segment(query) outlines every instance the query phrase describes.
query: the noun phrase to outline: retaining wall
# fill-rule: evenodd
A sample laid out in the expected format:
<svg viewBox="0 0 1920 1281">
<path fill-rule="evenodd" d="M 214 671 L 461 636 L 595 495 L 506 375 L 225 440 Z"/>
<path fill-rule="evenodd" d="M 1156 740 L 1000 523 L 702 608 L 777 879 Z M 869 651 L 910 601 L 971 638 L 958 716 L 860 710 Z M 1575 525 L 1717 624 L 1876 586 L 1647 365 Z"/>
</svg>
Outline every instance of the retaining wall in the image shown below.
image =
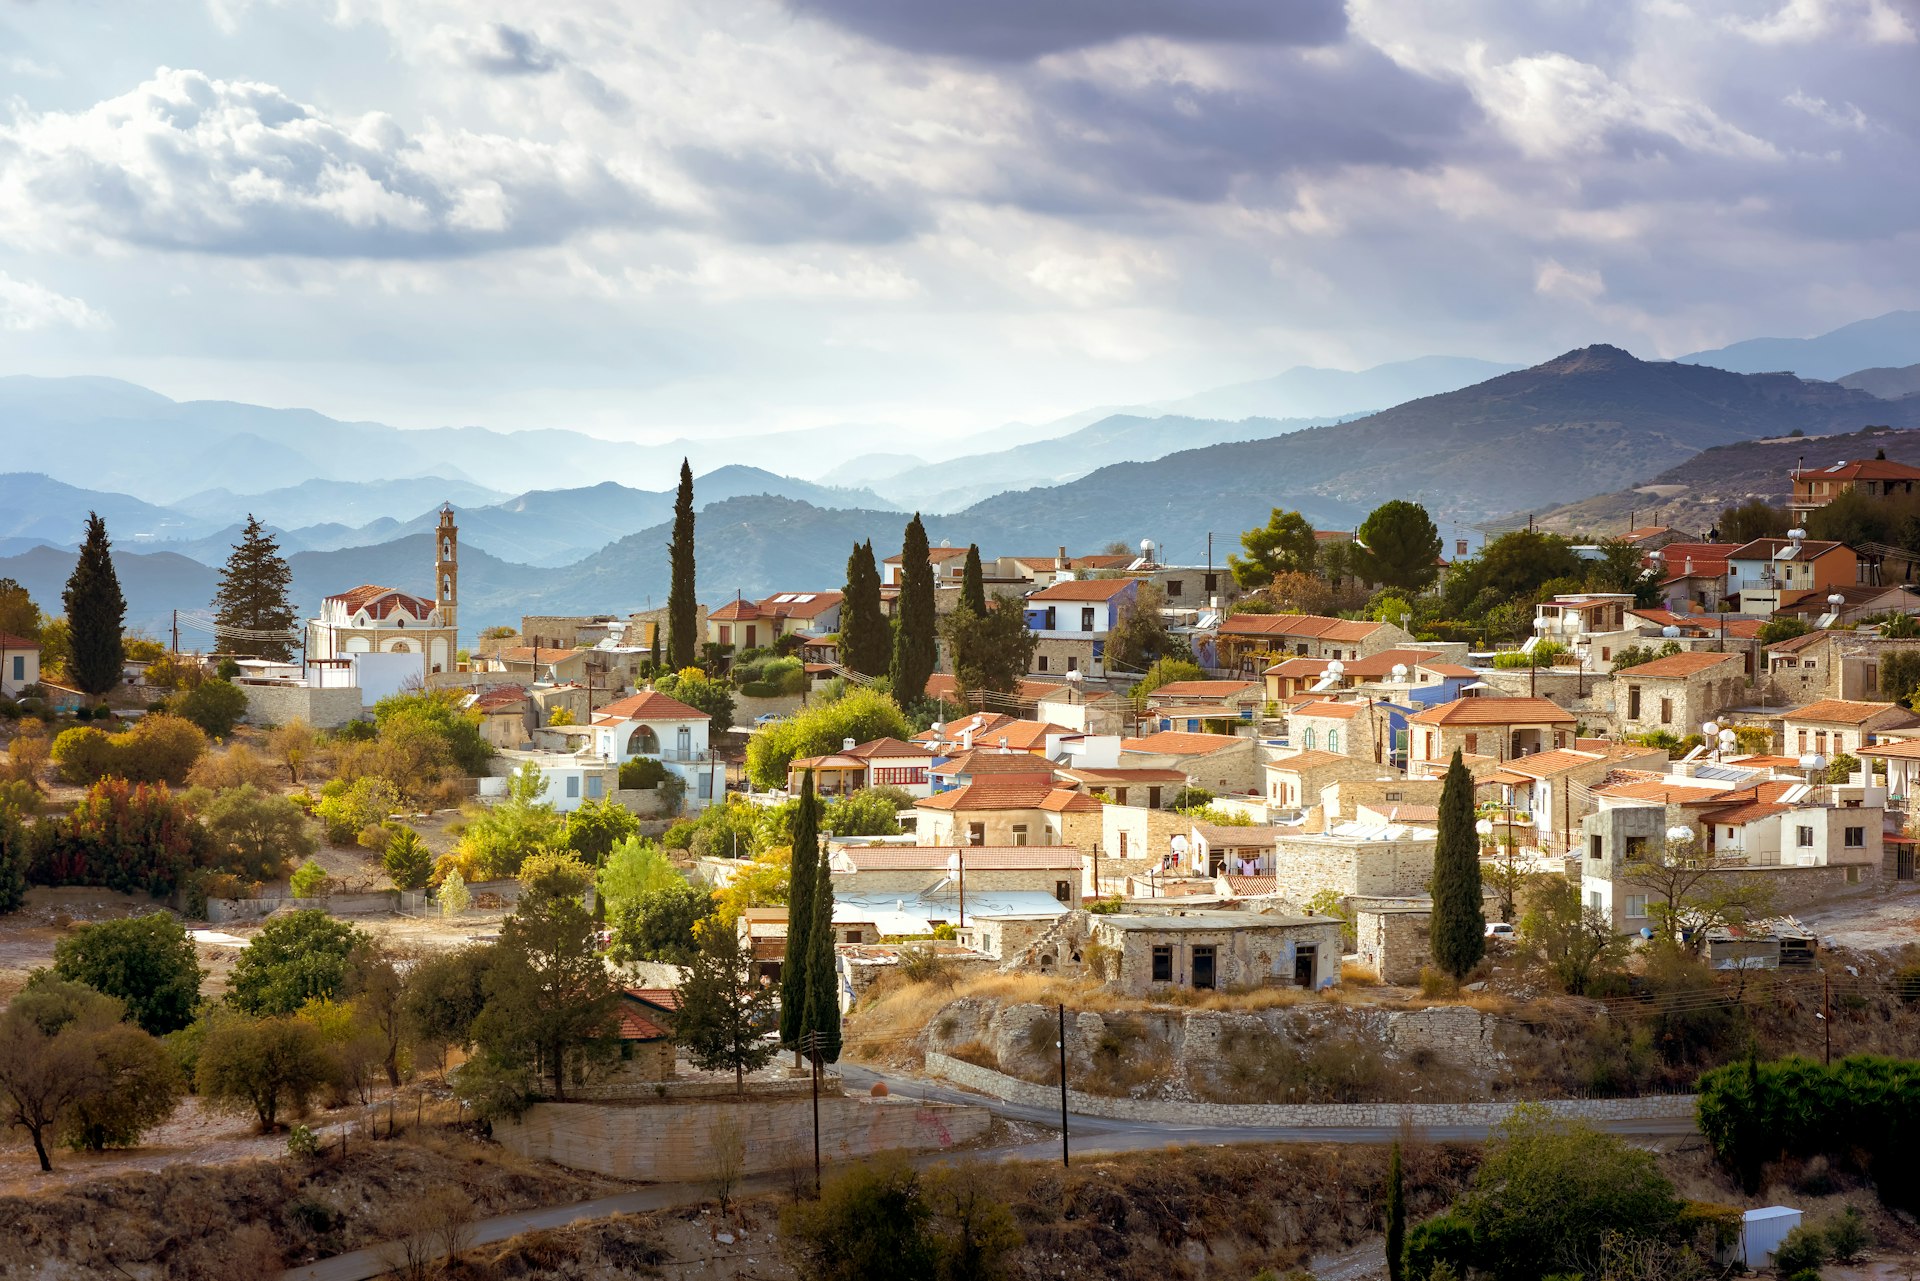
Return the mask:
<svg viewBox="0 0 1920 1281">
<path fill-rule="evenodd" d="M 307 898 L 283 896 L 242 899 L 209 899 L 206 918 L 213 924 L 256 919 L 267 916 L 282 908 L 298 909 L 319 908 L 335 916 L 372 915 L 391 913 L 419 914 L 425 911 L 427 897 L 424 892 L 385 891 L 359 894 L 344 894 Z"/>
<path fill-rule="evenodd" d="M 719 1101 L 536 1104 L 520 1120 L 496 1122 L 493 1137 L 516 1154 L 617 1177 L 653 1181 L 697 1181 L 715 1177 L 718 1152 L 729 1129 L 739 1136 L 739 1175 L 780 1171 L 812 1159 L 812 1103 L 809 1098 L 729 1100 Z M 982 1107 L 824 1096 L 819 1100 L 820 1150 L 824 1160 L 857 1160 L 882 1151 L 942 1151 L 986 1134 L 990 1113 Z"/>
<path fill-rule="evenodd" d="M 1094 1095 L 1068 1089 L 1069 1110 L 1085 1115 L 1119 1120 L 1189 1125 L 1275 1127 L 1439 1126 L 1493 1124 L 1505 1120 L 1519 1103 L 1395 1104 L 1216 1104 L 1200 1102 L 1121 1099 Z M 1032 1083 L 932 1051 L 926 1054 L 926 1072 L 1012 1103 L 1058 1109 L 1059 1088 Z M 1548 1100 L 1538 1104 L 1553 1113 L 1591 1121 L 1693 1118 L 1695 1111 L 1695 1095 L 1676 1095 L 1618 1099 Z"/>
<path fill-rule="evenodd" d="M 335 728 L 363 715 L 362 692 L 359 688 L 318 688 L 300 685 L 269 685 L 244 683 L 239 684 L 247 699 L 246 722 L 256 725 L 279 725 L 302 719 L 317 728 Z"/>
</svg>

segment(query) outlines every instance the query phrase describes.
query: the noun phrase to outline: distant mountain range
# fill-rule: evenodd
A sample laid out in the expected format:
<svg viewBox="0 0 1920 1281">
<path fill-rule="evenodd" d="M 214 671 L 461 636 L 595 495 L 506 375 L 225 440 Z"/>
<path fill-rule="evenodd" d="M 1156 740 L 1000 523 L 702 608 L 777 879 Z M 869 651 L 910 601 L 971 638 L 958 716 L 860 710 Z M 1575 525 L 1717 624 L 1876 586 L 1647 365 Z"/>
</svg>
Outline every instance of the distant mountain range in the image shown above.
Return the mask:
<svg viewBox="0 0 1920 1281">
<path fill-rule="evenodd" d="M 1898 367 L 1883 367 L 1863 369 L 1836 379 L 1842 385 L 1865 391 L 1884 399 L 1896 399 L 1920 394 L 1920 363 Z"/>
<path fill-rule="evenodd" d="M 1811 338 L 1757 338 L 1676 358 L 1683 363 L 1706 365 L 1735 372 L 1752 373 L 1787 371 L 1806 379 L 1843 380 L 1854 372 L 1878 367 L 1907 365 L 1920 358 L 1920 311 L 1898 311 L 1856 322 Z"/>
</svg>

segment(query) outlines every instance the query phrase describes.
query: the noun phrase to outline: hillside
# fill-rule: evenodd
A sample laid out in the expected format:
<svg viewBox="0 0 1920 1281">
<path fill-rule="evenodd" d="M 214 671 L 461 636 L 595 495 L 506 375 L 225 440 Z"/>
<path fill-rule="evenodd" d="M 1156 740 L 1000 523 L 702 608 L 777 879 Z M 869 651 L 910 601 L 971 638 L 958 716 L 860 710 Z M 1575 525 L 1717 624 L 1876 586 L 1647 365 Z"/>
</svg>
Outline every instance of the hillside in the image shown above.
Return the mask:
<svg viewBox="0 0 1920 1281">
<path fill-rule="evenodd" d="M 1617 347 L 1595 346 L 1452 393 L 1427 398 L 1339 425 L 1302 430 L 1282 437 L 1179 452 L 1149 464 L 1107 466 L 1063 487 L 999 495 L 961 513 L 972 536 L 995 546 L 1032 541 L 1030 531 L 1048 531 L 1047 542 L 1085 545 L 1146 534 L 1166 539 L 1209 529 L 1228 536 L 1263 520 L 1273 505 L 1296 506 L 1318 521 L 1348 521 L 1393 497 L 1411 498 L 1452 519 L 1472 520 L 1619 489 L 1672 467 L 1701 450 L 1763 434 L 1823 435 L 1877 422 L 1920 426 L 1920 403 L 1904 408 L 1859 391 L 1784 375 L 1743 375 L 1699 366 L 1639 360 Z"/>
<path fill-rule="evenodd" d="M 1920 311 L 1897 311 L 1857 322 L 1808 338 L 1757 338 L 1676 358 L 1679 362 L 1706 365 L 1738 372 L 1790 371 L 1803 378 L 1837 380 L 1856 370 L 1885 366 L 1903 366 L 1920 359 Z"/>
<path fill-rule="evenodd" d="M 362 525 L 380 518 L 406 518 L 446 500 L 462 508 L 505 502 L 511 494 L 460 480 L 427 475 L 397 479 L 347 481 L 310 478 L 297 484 L 255 493 L 239 493 L 223 488 L 204 490 L 168 504 L 171 509 L 201 519 L 231 524 L 252 513 L 284 530 L 328 523 Z"/>
<path fill-rule="evenodd" d="M 1803 460 L 1808 468 L 1826 467 L 1838 461 L 1873 456 L 1880 449 L 1892 460 L 1920 467 L 1920 431 L 1877 427 L 1858 432 L 1815 439 L 1781 438 L 1745 441 L 1707 450 L 1634 486 L 1536 514 L 1536 524 L 1555 530 L 1608 534 L 1622 533 L 1630 525 L 1666 524 L 1690 532 L 1705 532 L 1724 508 L 1756 497 L 1778 505 L 1789 497 L 1791 470 Z"/>
<path fill-rule="evenodd" d="M 1878 367 L 1859 370 L 1835 380 L 1842 385 L 1864 391 L 1881 398 L 1890 400 L 1920 393 L 1920 363 L 1898 367 Z"/>
<path fill-rule="evenodd" d="M 0 474 L 0 537 L 28 539 L 77 546 L 83 537 L 87 512 L 98 511 L 116 539 L 177 537 L 203 531 L 204 522 L 122 493 L 79 488 L 38 473 L 14 472 Z"/>
<path fill-rule="evenodd" d="M 1382 364 L 1358 372 L 1300 365 L 1272 377 L 1217 388 L 1155 406 L 1164 415 L 1235 420 L 1251 417 L 1278 418 L 1328 418 L 1350 417 L 1417 398 L 1452 391 L 1514 370 L 1519 366 L 1466 357 L 1429 356 Z"/>
</svg>

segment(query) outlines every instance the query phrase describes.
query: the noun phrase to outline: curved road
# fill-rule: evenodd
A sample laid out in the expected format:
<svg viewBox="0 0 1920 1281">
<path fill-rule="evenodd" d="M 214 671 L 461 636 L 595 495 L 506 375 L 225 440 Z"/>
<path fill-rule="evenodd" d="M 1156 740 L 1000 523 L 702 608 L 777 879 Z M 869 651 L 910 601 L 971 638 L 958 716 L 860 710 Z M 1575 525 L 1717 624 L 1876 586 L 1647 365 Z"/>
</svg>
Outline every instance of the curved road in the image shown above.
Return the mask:
<svg viewBox="0 0 1920 1281">
<path fill-rule="evenodd" d="M 1290 1143 L 1384 1144 L 1402 1137 L 1402 1126 L 1282 1127 L 1213 1127 L 1127 1121 L 1069 1114 L 1070 1155 L 1098 1156 L 1177 1146 Z M 555 1229 L 617 1215 L 667 1209 L 712 1199 L 704 1183 L 660 1184 L 629 1193 L 503 1215 L 476 1222 L 467 1245 L 493 1244 L 529 1231 Z M 1008 1102 L 930 1079 L 901 1075 L 851 1063 L 836 1065 L 849 1094 L 866 1093 L 876 1081 L 884 1081 L 893 1098 L 980 1106 L 1001 1117 L 1058 1128 L 1059 1111 Z M 393 1242 L 343 1254 L 282 1272 L 278 1281 L 371 1281 L 392 1271 L 397 1263 Z M 936 1164 L 953 1156 L 1041 1162 L 1060 1159 L 1058 1134 L 1052 1139 L 1024 1144 L 922 1156 L 915 1164 Z M 1697 1132 L 1691 1117 L 1666 1119 L 1591 1122 L 1598 1128 L 1626 1136 L 1679 1136 Z M 1433 1141 L 1480 1141 L 1488 1137 L 1488 1125 L 1420 1126 L 1422 1136 Z M 747 1196 L 776 1190 L 787 1183 L 783 1175 L 745 1178 L 735 1195 Z"/>
</svg>

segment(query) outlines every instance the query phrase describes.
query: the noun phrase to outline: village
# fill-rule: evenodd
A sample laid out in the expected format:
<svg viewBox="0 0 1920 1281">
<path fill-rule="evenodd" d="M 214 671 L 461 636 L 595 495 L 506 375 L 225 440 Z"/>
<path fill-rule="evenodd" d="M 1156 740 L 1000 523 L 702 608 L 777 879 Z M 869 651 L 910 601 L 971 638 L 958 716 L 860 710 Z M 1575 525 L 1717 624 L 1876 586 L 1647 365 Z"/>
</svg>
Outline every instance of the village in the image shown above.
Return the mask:
<svg viewBox="0 0 1920 1281">
<path fill-rule="evenodd" d="M 1870 459 L 1796 475 L 1787 532 L 1739 541 L 1651 526 L 1587 544 L 1523 530 L 1449 548 L 1417 504 L 1389 503 L 1355 531 L 1317 531 L 1280 510 L 1226 565 L 1162 565 L 1154 548 L 1027 556 L 928 545 L 915 519 L 898 556 L 857 545 L 837 588 L 831 570 L 766 597 L 621 614 L 528 617 L 472 632 L 459 613 L 459 513 L 440 510 L 429 594 L 366 584 L 335 594 L 300 628 L 274 590 L 270 539 L 235 549 L 222 652 L 193 654 L 133 639 L 90 672 L 84 613 L 0 642 L 16 914 L 0 919 L 0 983 L 19 1005 L 50 981 L 86 975 L 89 933 L 159 919 L 200 976 L 178 1014 L 147 1027 L 202 1057 L 81 1167 L 111 1171 L 123 1144 L 188 1156 L 211 1130 L 225 1153 L 272 1151 L 278 1117 L 330 1095 L 342 1151 L 407 1106 L 481 1129 L 512 1157 L 612 1183 L 733 1185 L 886 1154 L 1069 1144 L 1074 1126 L 1173 1136 L 1197 1124 L 1247 1140 L 1295 1126 L 1495 1127 L 1525 1102 L 1635 1134 L 1690 1133 L 1700 1078 L 1748 1056 L 1905 1052 L 1914 1042 L 1915 854 L 1908 809 L 1920 750 L 1920 600 L 1895 549 L 1810 538 L 1821 509 L 1911 491 L 1920 469 Z M 1566 590 L 1517 591 L 1526 639 L 1447 638 L 1420 622 L 1475 567 L 1535 555 Z M 200 1048 L 283 1025 L 312 1040 L 310 1075 L 222 1086 Z M 574 953 L 570 978 L 526 952 L 536 987 L 516 998 L 474 968 L 537 937 Z M 15 1115 L 41 1155 L 72 1114 L 27 1106 L 15 1068 Z M 259 1140 L 218 1125 L 223 1090 L 259 1116 Z M 189 853 L 143 845 L 161 814 L 202 843 Z M 120 977 L 102 990 L 142 1010 L 150 981 Z M 1769 1209 L 1735 1235 L 1782 1233 L 1800 1222 Z M 451 1259 L 471 1206 L 432 1226 Z M 675 561 L 695 548 L 690 497 Z"/>
</svg>

